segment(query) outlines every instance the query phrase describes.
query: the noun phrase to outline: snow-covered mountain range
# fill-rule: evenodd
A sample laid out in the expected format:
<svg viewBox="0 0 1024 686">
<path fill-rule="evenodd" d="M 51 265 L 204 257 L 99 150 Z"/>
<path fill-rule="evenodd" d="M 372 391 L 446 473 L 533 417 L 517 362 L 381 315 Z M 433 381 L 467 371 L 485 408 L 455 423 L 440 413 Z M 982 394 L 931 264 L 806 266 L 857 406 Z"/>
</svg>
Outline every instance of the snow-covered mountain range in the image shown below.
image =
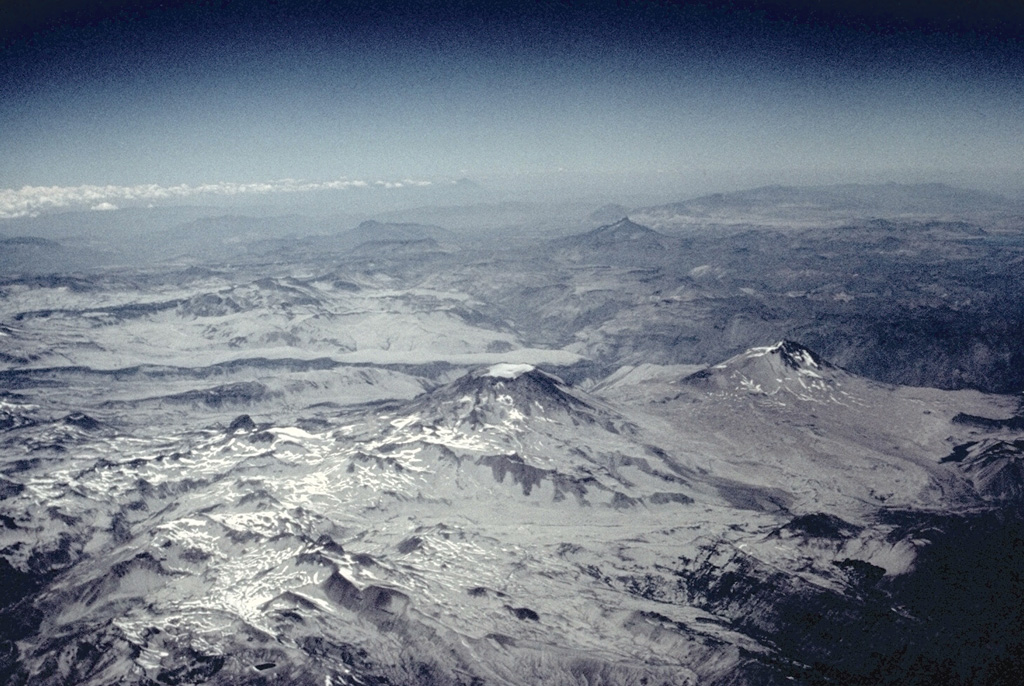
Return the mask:
<svg viewBox="0 0 1024 686">
<path fill-rule="evenodd" d="M 1024 247 L 1014 226 L 860 224 L 834 233 L 720 233 L 706 239 L 624 219 L 534 246 L 468 246 L 431 223 L 361 224 L 345 246 L 296 238 L 280 256 L 249 246 L 236 261 L 179 262 L 180 253 L 152 266 L 5 277 L 0 288 L 0 682 L 23 685 L 190 684 L 685 684 L 690 685 L 1016 683 L 1023 653 L 1024 405 L 1012 373 L 1020 354 L 1008 348 L 1014 317 L 958 329 L 981 308 L 1017 301 L 1010 274 Z M 896 382 L 941 377 L 945 389 Z M 921 321 L 945 321 L 935 338 Z"/>
<path fill-rule="evenodd" d="M 852 663 L 852 656 L 887 650 L 902 631 L 924 638 L 940 630 L 920 608 L 898 606 L 903 579 L 931 573 L 924 550 L 944 543 L 947 532 L 934 521 L 1018 502 L 1020 453 L 1000 426 L 981 428 L 962 417 L 1001 417 L 1011 409 L 1002 397 L 882 386 L 843 372 L 794 342 L 758 348 L 685 378 L 668 373 L 587 393 L 529 364 L 505 363 L 482 367 L 419 395 L 289 425 L 240 416 L 230 423 L 148 435 L 126 432 L 82 413 L 54 419 L 13 395 L 4 400 L 2 509 L 7 587 L 7 678 L 35 683 L 348 683 L 570 683 L 582 677 L 594 683 L 771 683 L 825 678 L 824 665 L 849 679 L 868 679 L 884 662 Z M 807 641 L 798 631 L 845 632 L 843 647 Z M 788 616 L 798 604 L 818 619 L 795 625 Z M 880 633 L 864 637 L 868 620 Z"/>
</svg>

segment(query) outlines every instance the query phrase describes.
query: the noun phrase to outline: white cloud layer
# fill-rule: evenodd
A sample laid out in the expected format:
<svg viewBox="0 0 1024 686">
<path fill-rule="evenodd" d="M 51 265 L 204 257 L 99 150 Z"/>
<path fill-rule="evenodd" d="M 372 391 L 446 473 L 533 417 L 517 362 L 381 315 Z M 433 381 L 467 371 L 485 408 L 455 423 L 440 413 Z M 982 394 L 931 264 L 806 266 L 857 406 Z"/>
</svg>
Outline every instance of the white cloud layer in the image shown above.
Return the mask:
<svg viewBox="0 0 1024 686">
<path fill-rule="evenodd" d="M 37 215 L 46 210 L 65 208 L 72 209 L 87 207 L 96 210 L 110 210 L 128 204 L 170 200 L 180 200 L 202 196 L 231 196 L 279 193 L 298 193 L 314 191 L 377 188 L 391 189 L 432 185 L 431 181 L 407 179 L 392 181 L 339 180 L 319 182 L 284 179 L 270 182 L 246 183 L 221 182 L 212 184 L 163 186 L 152 184 L 129 186 L 98 186 L 88 185 L 68 187 L 54 186 L 25 186 L 19 189 L 0 189 L 0 218 L 13 218 Z"/>
</svg>

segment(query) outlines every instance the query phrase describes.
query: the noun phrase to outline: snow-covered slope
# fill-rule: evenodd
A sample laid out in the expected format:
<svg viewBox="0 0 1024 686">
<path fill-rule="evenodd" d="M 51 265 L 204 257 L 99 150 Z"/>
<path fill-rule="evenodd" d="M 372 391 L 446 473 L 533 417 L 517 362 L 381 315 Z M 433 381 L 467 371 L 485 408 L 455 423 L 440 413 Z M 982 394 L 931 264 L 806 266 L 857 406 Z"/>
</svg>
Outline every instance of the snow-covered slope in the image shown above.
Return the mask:
<svg viewBox="0 0 1024 686">
<path fill-rule="evenodd" d="M 823 360 L 812 351 L 792 341 L 781 341 L 773 345 L 751 349 L 726 361 L 695 373 L 688 378 L 687 382 L 699 387 L 724 393 L 751 393 L 773 398 L 780 403 L 795 399 L 804 401 L 842 403 L 844 399 L 843 382 L 849 375 L 842 370 Z"/>
<path fill-rule="evenodd" d="M 629 418 L 653 431 L 659 443 L 675 439 L 676 453 L 685 466 L 746 483 L 757 483 L 789 494 L 788 507 L 809 511 L 828 507 L 844 517 L 858 519 L 880 507 L 941 508 L 976 503 L 985 496 L 968 475 L 943 459 L 978 430 L 957 419 L 964 411 L 987 415 L 1009 413 L 1017 400 L 968 391 L 950 392 L 883 385 L 852 375 L 796 343 L 785 341 L 773 345 L 755 348 L 681 379 L 667 370 L 631 384 L 619 380 L 598 385 L 597 392 L 612 401 L 630 401 Z"/>
<path fill-rule="evenodd" d="M 738 658 L 720 647 L 729 630 L 700 623 L 703 612 L 682 607 L 666 616 L 590 575 L 626 539 L 633 546 L 687 545 L 688 535 L 659 530 L 666 511 L 690 508 L 685 482 L 630 436 L 634 433 L 611 409 L 540 370 L 519 365 L 486 367 L 409 402 L 371 409 L 322 425 L 266 426 L 241 417 L 227 428 L 137 439 L 108 433 L 78 435 L 64 444 L 80 457 L 63 469 L 53 447 L 39 447 L 28 426 L 11 430 L 4 441 L 8 456 L 34 455 L 3 503 L 4 512 L 19 513 L 4 533 L 4 547 L 18 574 L 36 574 L 45 584 L 29 601 L 43 622 L 18 645 L 19 668 L 36 683 L 106 683 L 122 674 L 138 681 L 246 683 L 262 672 L 298 684 L 314 679 L 417 683 L 427 668 L 445 682 L 466 671 L 481 678 L 521 683 L 538 678 L 565 684 L 580 673 L 604 683 L 641 682 L 694 683 L 708 664 L 736 666 Z M 708 515 L 695 513 L 683 530 L 695 539 Z M 630 658 L 640 640 L 657 660 Z"/>
<path fill-rule="evenodd" d="M 569 386 L 559 378 L 529 365 L 500 364 L 479 369 L 406 403 L 384 407 L 346 430 L 346 437 L 357 438 L 359 455 L 387 460 L 398 454 L 424 468 L 419 477 L 428 481 L 402 491 L 410 497 L 422 492 L 450 500 L 506 497 L 523 498 L 532 506 L 632 507 L 692 501 L 683 469 L 641 442 L 637 428 L 610 406 Z"/>
<path fill-rule="evenodd" d="M 286 424 L 243 417 L 202 429 L 133 433 L 83 414 L 54 417 L 14 396 L 5 399 L 3 425 L 0 541 L 10 598 L 4 609 L 5 675 L 16 684 L 170 683 L 580 683 L 757 684 L 814 683 L 814 660 L 826 660 L 848 677 L 869 669 L 905 635 L 933 637 L 921 604 L 904 606 L 892 595 L 905 577 L 930 574 L 929 546 L 942 546 L 956 527 L 935 512 L 970 511 L 991 495 L 971 472 L 999 447 L 985 441 L 930 456 L 932 441 L 912 439 L 883 451 L 876 439 L 861 433 L 879 413 L 910 407 L 946 430 L 981 431 L 950 412 L 997 417 L 1004 401 L 986 396 L 883 387 L 850 376 L 793 343 L 742 354 L 694 379 L 668 367 L 660 390 L 657 369 L 618 375 L 592 395 L 531 364 L 501 363 L 486 365 L 410 399 L 367 405 Z M 810 419 L 848 424 L 825 437 Z M 818 618 L 805 626 L 790 616 L 805 610 Z M 823 636 L 844 635 L 839 653 Z M 999 498 L 1020 495 L 1001 487 Z"/>
</svg>

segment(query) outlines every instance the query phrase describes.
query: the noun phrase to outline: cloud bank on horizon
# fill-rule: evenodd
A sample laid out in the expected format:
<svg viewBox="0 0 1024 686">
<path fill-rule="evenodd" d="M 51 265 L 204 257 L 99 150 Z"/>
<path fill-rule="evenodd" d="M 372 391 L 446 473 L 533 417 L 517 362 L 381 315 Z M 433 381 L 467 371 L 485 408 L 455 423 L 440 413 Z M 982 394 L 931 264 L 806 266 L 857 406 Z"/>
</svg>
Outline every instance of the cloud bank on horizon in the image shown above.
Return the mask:
<svg viewBox="0 0 1024 686">
<path fill-rule="evenodd" d="M 584 2 L 429 0 L 398 2 L 287 0 L 235 3 L 224 0 L 66 0 L 26 4 L 0 16 L 0 186 L 11 203 L 24 202 L 28 212 L 48 200 L 31 188 L 135 187 L 147 179 L 166 189 L 204 186 L 211 179 L 235 179 L 239 188 L 258 187 L 262 179 L 428 178 L 542 174 L 558 168 L 581 174 L 643 174 L 748 168 L 771 180 L 783 169 L 803 169 L 841 180 L 894 168 L 946 172 L 963 169 L 1018 179 L 1024 165 L 1024 13 L 1005 3 L 974 4 L 968 13 L 940 0 L 901 3 L 786 0 Z M 118 193 L 82 202 L 117 204 Z"/>
<path fill-rule="evenodd" d="M 345 179 L 317 182 L 284 179 L 270 182 L 246 183 L 221 182 L 197 185 L 180 184 L 171 186 L 163 186 L 156 184 L 143 184 L 132 186 L 107 185 L 103 186 L 87 185 L 69 187 L 55 186 L 25 186 L 19 189 L 0 189 L 0 219 L 10 219 L 37 215 L 47 210 L 68 209 L 117 210 L 120 203 L 140 204 L 187 199 L 246 195 L 253 196 L 283 193 L 301 193 L 355 189 L 394 189 L 432 186 L 434 181 L 411 179 L 394 181 Z"/>
</svg>

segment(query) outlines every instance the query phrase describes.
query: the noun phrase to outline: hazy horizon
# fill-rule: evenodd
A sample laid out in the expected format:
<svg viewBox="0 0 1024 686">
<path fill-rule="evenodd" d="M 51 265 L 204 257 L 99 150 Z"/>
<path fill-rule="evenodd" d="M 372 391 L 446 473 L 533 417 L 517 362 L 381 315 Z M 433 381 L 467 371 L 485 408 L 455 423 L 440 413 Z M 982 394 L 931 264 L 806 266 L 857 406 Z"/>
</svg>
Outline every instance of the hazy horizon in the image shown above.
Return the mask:
<svg viewBox="0 0 1024 686">
<path fill-rule="evenodd" d="M 1020 196 L 1024 154 L 1024 54 L 1020 13 L 991 2 L 964 18 L 943 4 L 907 3 L 892 11 L 879 4 L 840 3 L 827 11 L 798 0 L 753 0 L 717 7 L 707 3 L 634 2 L 630 3 L 471 2 L 322 3 L 294 0 L 269 3 L 110 0 L 101 3 L 53 2 L 9 15 L 0 29 L 0 191 L 15 199 L 24 189 L 137 188 L 240 188 L 297 180 L 289 184 L 338 189 L 387 184 L 449 184 L 464 177 L 499 192 L 606 193 L 689 196 L 776 183 L 943 182 Z"/>
</svg>

